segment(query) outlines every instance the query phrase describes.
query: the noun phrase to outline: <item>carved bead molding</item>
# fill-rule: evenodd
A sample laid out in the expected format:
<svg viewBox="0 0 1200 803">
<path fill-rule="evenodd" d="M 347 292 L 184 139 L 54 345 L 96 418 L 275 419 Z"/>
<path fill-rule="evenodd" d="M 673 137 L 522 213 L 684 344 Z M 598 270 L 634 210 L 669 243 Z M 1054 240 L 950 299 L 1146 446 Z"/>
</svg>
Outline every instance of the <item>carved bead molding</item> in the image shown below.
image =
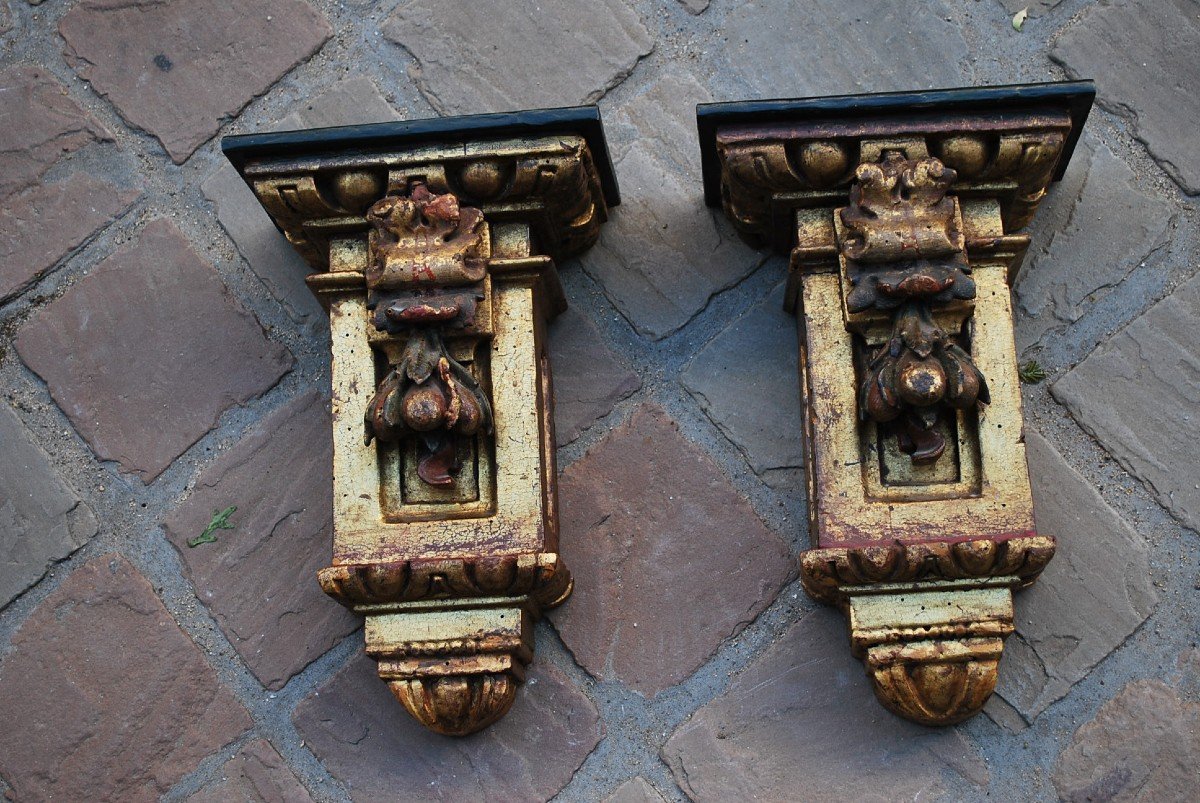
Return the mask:
<svg viewBox="0 0 1200 803">
<path fill-rule="evenodd" d="M 276 224 L 315 272 L 306 280 L 331 315 L 334 449 L 333 561 L 317 577 L 324 591 L 365 618 L 366 652 L 378 662 L 378 673 L 412 716 L 435 732 L 451 735 L 474 733 L 501 718 L 511 706 L 533 653 L 533 621 L 572 593 L 571 575 L 559 557 L 555 450 L 545 323 L 566 307 L 554 264 L 594 244 L 618 193 L 595 106 L 226 138 L 222 147 Z"/>
<path fill-rule="evenodd" d="M 846 610 L 853 653 L 862 659 L 880 702 L 900 716 L 931 726 L 960 722 L 978 712 L 995 688 L 1004 639 L 1013 631 L 1012 591 L 1033 582 L 1054 554 L 1054 538 L 1034 532 L 1009 290 L 1030 240 L 1018 231 L 1032 219 L 1050 184 L 1062 176 L 1095 95 L 1090 81 L 1056 84 L 704 105 L 697 109 L 708 204 L 721 207 L 745 240 L 790 254 L 787 306 L 798 318 L 811 549 L 801 555 L 801 579 L 810 596 Z"/>
</svg>

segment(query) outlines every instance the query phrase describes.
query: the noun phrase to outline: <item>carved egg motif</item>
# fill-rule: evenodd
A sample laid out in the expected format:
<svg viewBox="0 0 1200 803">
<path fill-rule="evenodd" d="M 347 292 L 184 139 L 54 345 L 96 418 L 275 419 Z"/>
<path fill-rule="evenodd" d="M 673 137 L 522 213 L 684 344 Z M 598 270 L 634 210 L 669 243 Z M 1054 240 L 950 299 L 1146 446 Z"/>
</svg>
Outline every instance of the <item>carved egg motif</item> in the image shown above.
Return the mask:
<svg viewBox="0 0 1200 803">
<path fill-rule="evenodd" d="M 957 171 L 961 178 L 970 179 L 979 175 L 987 167 L 990 160 L 990 149 L 981 137 L 962 135 L 949 137 L 940 143 L 939 156 L 943 163 Z"/>
<path fill-rule="evenodd" d="M 508 171 L 506 165 L 493 160 L 482 160 L 469 163 L 463 167 L 459 178 L 462 188 L 469 197 L 480 200 L 489 200 L 499 195 L 506 186 L 508 178 Z"/>
<path fill-rule="evenodd" d="M 372 172 L 361 170 L 349 170 L 336 174 L 332 180 L 332 189 L 335 200 L 343 209 L 356 214 L 361 214 L 384 194 L 384 177 Z"/>
<path fill-rule="evenodd" d="M 806 144 L 800 150 L 800 166 L 806 178 L 817 188 L 824 188 L 832 186 L 845 175 L 849 167 L 849 158 L 844 148 L 837 143 L 826 141 L 814 141 Z"/>
</svg>

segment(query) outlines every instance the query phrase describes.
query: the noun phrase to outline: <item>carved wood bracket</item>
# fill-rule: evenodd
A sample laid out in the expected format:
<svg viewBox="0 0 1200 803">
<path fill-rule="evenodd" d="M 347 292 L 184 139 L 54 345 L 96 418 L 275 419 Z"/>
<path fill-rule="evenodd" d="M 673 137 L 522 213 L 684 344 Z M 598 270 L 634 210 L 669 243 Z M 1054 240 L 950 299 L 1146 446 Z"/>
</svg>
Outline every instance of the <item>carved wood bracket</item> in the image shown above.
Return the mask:
<svg viewBox="0 0 1200 803">
<path fill-rule="evenodd" d="M 801 576 L 808 594 L 847 611 L 852 651 L 861 658 L 882 703 L 901 716 L 933 726 L 961 721 L 979 711 L 995 687 L 1004 638 L 1013 631 L 1012 591 L 1033 582 L 1055 552 L 1052 537 L 1036 534 L 1022 432 L 1021 400 L 1013 341 L 1010 287 L 1030 240 L 1018 231 L 1030 221 L 1051 183 L 1062 175 L 1095 94 L 1090 82 L 708 105 L 697 108 L 708 201 L 721 207 L 746 240 L 791 254 L 787 306 L 798 318 L 811 547 L 801 558 Z"/>
<path fill-rule="evenodd" d="M 333 563 L 319 573 L 320 584 L 333 598 L 365 617 L 366 650 L 396 697 L 415 718 L 439 734 L 462 735 L 481 730 L 508 712 L 533 652 L 533 620 L 571 594 L 571 576 L 558 554 L 557 479 L 546 322 L 566 307 L 554 263 L 592 245 L 618 196 L 595 106 L 226 138 L 222 147 L 278 226 L 315 271 L 307 282 L 330 312 L 334 438 Z"/>
</svg>

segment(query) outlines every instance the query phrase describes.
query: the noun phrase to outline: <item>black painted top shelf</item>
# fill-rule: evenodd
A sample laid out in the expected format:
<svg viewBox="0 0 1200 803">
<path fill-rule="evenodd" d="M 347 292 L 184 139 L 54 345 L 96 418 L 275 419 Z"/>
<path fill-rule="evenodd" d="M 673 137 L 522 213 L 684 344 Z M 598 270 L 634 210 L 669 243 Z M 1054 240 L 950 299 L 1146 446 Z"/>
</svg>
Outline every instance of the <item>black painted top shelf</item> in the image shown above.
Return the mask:
<svg viewBox="0 0 1200 803">
<path fill-rule="evenodd" d="M 720 206 L 720 166 L 716 146 L 717 129 L 723 126 L 792 123 L 890 117 L 921 113 L 1035 111 L 1039 109 L 1064 109 L 1070 114 L 1072 125 L 1054 181 L 1060 179 L 1069 161 L 1095 97 L 1095 87 L 1092 81 L 1061 82 L 830 96 L 807 98 L 745 101 L 699 104 L 696 108 L 706 204 Z"/>
<path fill-rule="evenodd" d="M 587 142 L 598 174 L 607 204 L 614 207 L 620 203 L 619 190 L 605 138 L 599 108 L 593 105 L 571 107 L 397 121 L 348 126 L 228 136 L 221 141 L 222 151 L 241 173 L 247 163 L 257 159 L 301 156 L 340 151 L 366 151 L 406 145 L 465 142 L 516 137 L 537 137 L 559 135 L 580 136 Z"/>
</svg>

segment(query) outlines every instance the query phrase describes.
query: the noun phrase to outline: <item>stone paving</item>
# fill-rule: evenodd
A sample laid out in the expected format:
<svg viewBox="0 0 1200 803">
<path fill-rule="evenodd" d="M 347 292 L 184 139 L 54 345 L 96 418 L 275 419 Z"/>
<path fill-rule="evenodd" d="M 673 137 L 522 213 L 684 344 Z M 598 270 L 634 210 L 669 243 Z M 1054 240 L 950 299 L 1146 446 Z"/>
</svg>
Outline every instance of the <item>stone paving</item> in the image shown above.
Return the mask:
<svg viewBox="0 0 1200 803">
<path fill-rule="evenodd" d="M 1027 0 L 750 0 L 382 1 L 0 0 L 0 384 L 0 792 L 15 800 L 329 801 L 418 800 L 1192 800 L 1200 754 L 1200 345 L 1200 138 L 1200 1 L 1186 0 L 1036 0 L 1019 32 L 1011 21 Z M 1018 351 L 1048 369 L 1046 381 L 1023 386 L 1038 528 L 1059 537 L 1059 554 L 1038 584 L 1017 598 L 1018 633 L 1008 641 L 999 690 L 981 717 L 936 731 L 899 721 L 878 706 L 847 646 L 842 616 L 807 599 L 795 578 L 795 557 L 806 545 L 794 323 L 779 307 L 785 262 L 745 246 L 701 199 L 692 106 L 707 101 L 1070 78 L 1095 77 L 1100 95 L 1072 168 L 1046 199 L 1016 292 Z M 467 740 L 431 736 L 402 713 L 361 653 L 360 625 L 315 586 L 330 547 L 327 323 L 303 284 L 303 266 L 219 153 L 220 135 L 594 101 L 601 106 L 624 197 L 594 250 L 560 268 L 572 309 L 553 325 L 564 553 L 578 580 L 574 598 L 537 626 L 537 657 L 515 709 L 496 726 Z M 230 511 L 214 542 L 188 547 L 220 511 Z"/>
</svg>

